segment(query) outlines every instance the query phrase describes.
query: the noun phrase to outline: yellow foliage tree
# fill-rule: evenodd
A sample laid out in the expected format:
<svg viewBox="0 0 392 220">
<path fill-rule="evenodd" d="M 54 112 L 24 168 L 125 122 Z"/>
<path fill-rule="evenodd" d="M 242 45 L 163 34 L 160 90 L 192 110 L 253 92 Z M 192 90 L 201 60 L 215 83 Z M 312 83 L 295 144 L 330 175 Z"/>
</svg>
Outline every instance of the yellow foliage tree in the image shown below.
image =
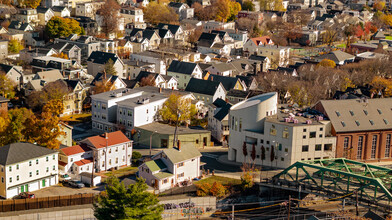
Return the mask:
<svg viewBox="0 0 392 220">
<path fill-rule="evenodd" d="M 346 79 L 345 77 L 341 85 L 341 91 L 345 91 L 348 87 L 354 88 L 356 85 L 350 80 L 352 79 L 350 79 L 346 77 Z"/>
<path fill-rule="evenodd" d="M 373 6 L 374 9 L 378 11 L 381 11 L 385 9 L 385 5 L 386 5 L 385 1 L 376 1 Z"/>
<path fill-rule="evenodd" d="M 0 72 L 0 95 L 4 96 L 6 98 L 13 98 L 15 95 L 15 84 L 6 76 L 4 72 Z"/>
<path fill-rule="evenodd" d="M 383 96 L 386 97 L 391 97 L 392 95 L 392 80 L 383 78 L 378 76 L 376 77 L 374 77 L 370 85 L 374 88 L 371 89 L 372 92 L 378 94 L 376 93 L 382 92 Z"/>
<path fill-rule="evenodd" d="M 69 57 L 67 56 L 68 55 L 61 52 L 60 54 L 53 54 L 52 57 L 56 57 L 65 59 L 69 59 Z"/>
<path fill-rule="evenodd" d="M 336 63 L 332 60 L 328 59 L 324 59 L 319 63 L 318 62 L 317 66 L 327 67 L 334 68 L 336 67 Z"/>
<path fill-rule="evenodd" d="M 392 14 L 384 14 L 381 16 L 381 20 L 385 25 L 392 26 Z"/>
<path fill-rule="evenodd" d="M 169 23 L 174 24 L 178 23 L 179 19 L 178 15 L 174 12 L 175 11 L 162 3 L 158 3 L 154 1 L 153 1 L 148 4 L 148 6 L 144 8 L 143 13 L 144 13 L 144 17 L 148 22 L 152 24 L 165 23 Z"/>
<path fill-rule="evenodd" d="M 178 122 L 184 122 L 188 124 L 189 124 L 191 119 L 197 112 L 195 105 L 191 103 L 191 99 L 181 97 L 181 95 L 176 94 L 172 93 L 163 105 L 162 109 L 159 111 L 160 115 L 164 121 L 168 121 L 169 123 L 173 123 L 177 122 L 177 116 L 178 118 Z"/>
<path fill-rule="evenodd" d="M 241 9 L 241 5 L 238 2 L 230 0 L 218 0 L 214 3 L 213 7 L 217 8 L 216 9 L 216 15 L 215 20 L 221 21 L 223 22 L 235 20 L 238 13 Z"/>
</svg>

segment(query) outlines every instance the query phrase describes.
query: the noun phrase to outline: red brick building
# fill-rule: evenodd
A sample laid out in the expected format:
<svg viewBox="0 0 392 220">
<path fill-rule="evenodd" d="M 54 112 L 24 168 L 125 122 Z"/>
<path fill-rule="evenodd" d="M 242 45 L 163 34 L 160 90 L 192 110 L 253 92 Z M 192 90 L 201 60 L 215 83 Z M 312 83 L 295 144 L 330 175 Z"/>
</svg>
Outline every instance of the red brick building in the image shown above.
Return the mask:
<svg viewBox="0 0 392 220">
<path fill-rule="evenodd" d="M 384 99 L 364 99 L 336 100 L 326 100 L 320 101 L 315 105 L 314 109 L 319 111 L 326 115 L 331 122 L 331 134 L 337 137 L 336 150 L 336 157 L 339 158 L 343 157 L 349 159 L 370 162 L 387 161 L 392 159 L 391 148 L 392 126 L 392 98 L 386 98 Z"/>
<path fill-rule="evenodd" d="M 4 111 L 7 112 L 8 110 L 8 104 L 9 100 L 0 95 L 0 112 Z"/>
</svg>

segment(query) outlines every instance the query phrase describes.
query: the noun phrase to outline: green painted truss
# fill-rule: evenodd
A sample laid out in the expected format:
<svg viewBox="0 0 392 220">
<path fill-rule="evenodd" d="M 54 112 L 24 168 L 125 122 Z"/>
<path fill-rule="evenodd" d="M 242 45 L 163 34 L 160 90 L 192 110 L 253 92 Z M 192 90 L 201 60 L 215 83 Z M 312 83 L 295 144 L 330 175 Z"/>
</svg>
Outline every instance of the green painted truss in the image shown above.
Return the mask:
<svg viewBox="0 0 392 220">
<path fill-rule="evenodd" d="M 273 177 L 274 183 L 279 182 L 279 184 L 285 184 L 291 188 L 300 185 L 319 192 L 323 192 L 328 195 L 347 195 L 348 197 L 355 198 L 356 192 L 361 201 L 383 206 L 389 206 L 389 203 L 392 199 L 392 169 L 359 162 L 342 158 L 337 158 L 335 159 L 326 159 L 307 161 L 298 161 L 278 174 Z"/>
</svg>

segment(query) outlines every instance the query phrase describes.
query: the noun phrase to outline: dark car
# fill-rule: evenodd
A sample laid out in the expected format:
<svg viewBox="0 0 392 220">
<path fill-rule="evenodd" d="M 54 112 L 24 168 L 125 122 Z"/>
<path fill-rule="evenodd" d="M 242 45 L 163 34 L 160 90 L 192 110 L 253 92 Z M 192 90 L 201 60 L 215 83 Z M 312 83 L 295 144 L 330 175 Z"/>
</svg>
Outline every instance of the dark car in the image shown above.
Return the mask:
<svg viewBox="0 0 392 220">
<path fill-rule="evenodd" d="M 18 195 L 13 198 L 15 199 L 31 199 L 35 198 L 35 194 L 27 192 L 22 192 L 24 193 L 21 193 Z"/>
<path fill-rule="evenodd" d="M 71 180 L 72 181 L 68 181 L 68 185 L 75 188 L 82 188 L 86 186 L 83 184 L 83 183 L 79 181 Z"/>
</svg>

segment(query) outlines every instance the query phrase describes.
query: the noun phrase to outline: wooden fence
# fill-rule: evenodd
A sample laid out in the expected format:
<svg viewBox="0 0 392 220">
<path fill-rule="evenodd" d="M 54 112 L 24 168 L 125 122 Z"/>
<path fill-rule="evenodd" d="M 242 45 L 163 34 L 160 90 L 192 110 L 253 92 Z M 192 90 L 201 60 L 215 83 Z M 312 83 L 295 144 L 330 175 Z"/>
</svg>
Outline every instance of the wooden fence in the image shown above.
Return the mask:
<svg viewBox="0 0 392 220">
<path fill-rule="evenodd" d="M 91 193 L 87 194 L 82 194 L 63 196 L 56 196 L 40 198 L 28 199 L 4 200 L 0 200 L 0 212 L 20 211 L 32 209 L 38 209 L 47 208 L 60 207 L 77 205 L 92 204 L 96 195 Z"/>
</svg>

